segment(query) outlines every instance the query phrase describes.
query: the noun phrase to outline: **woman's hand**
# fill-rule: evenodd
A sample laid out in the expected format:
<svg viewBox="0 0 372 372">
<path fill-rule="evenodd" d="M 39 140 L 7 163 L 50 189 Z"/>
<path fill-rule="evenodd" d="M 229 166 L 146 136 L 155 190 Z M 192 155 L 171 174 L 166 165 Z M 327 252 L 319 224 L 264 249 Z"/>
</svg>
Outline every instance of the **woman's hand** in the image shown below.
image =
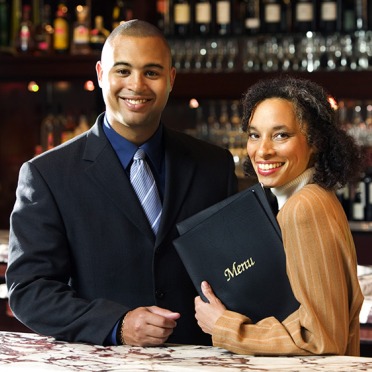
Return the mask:
<svg viewBox="0 0 372 372">
<path fill-rule="evenodd" d="M 208 299 L 209 303 L 203 301 L 200 296 L 195 298 L 195 309 L 196 313 L 195 316 L 200 327 L 205 333 L 212 334 L 213 327 L 218 319 L 223 313 L 227 309 L 222 303 L 215 295 L 210 285 L 206 281 L 202 281 L 201 287 L 203 294 Z"/>
</svg>

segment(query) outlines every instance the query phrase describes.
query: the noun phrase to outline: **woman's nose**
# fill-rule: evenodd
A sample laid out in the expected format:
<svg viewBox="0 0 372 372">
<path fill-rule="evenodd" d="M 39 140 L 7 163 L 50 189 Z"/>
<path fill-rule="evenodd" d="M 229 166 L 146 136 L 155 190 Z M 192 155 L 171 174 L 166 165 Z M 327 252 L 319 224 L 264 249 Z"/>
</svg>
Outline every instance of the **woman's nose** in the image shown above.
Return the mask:
<svg viewBox="0 0 372 372">
<path fill-rule="evenodd" d="M 274 153 L 274 149 L 271 141 L 267 139 L 265 139 L 261 141 L 259 146 L 258 151 L 259 156 L 264 157 L 272 155 Z"/>
</svg>

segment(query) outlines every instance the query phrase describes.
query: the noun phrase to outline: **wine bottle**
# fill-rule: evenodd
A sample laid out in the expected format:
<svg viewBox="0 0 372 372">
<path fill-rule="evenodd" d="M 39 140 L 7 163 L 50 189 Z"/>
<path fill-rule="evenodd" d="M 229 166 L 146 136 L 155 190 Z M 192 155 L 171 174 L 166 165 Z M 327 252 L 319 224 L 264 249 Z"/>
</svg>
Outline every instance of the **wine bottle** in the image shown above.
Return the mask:
<svg viewBox="0 0 372 372">
<path fill-rule="evenodd" d="M 195 32 L 197 35 L 206 36 L 210 35 L 212 32 L 212 6 L 210 0 L 197 0 L 195 4 Z"/>
<path fill-rule="evenodd" d="M 318 31 L 326 33 L 337 32 L 342 31 L 342 0 L 336 0 L 338 1 L 333 0 L 329 1 L 330 0 L 321 0 L 319 8 L 318 21 Z"/>
<path fill-rule="evenodd" d="M 297 0 L 292 3 L 292 23 L 294 32 L 299 32 L 316 31 L 316 26 L 315 21 L 316 21 L 314 0 Z"/>
<path fill-rule="evenodd" d="M 355 29 L 359 31 L 360 30 L 367 30 L 368 28 L 368 9 L 367 0 L 356 0 L 354 1 L 355 15 Z"/>
<path fill-rule="evenodd" d="M 232 26 L 233 22 L 232 17 L 232 4 L 230 0 L 217 0 L 216 3 L 216 12 L 215 10 L 216 18 L 216 31 L 217 35 L 222 36 L 226 36 L 231 34 L 232 32 Z"/>
<path fill-rule="evenodd" d="M 241 11 L 243 23 L 242 28 L 244 34 L 259 34 L 261 25 L 260 16 L 260 0 L 244 0 L 242 3 L 242 7 Z"/>
<path fill-rule="evenodd" d="M 287 29 L 285 28 L 286 24 L 286 19 L 284 9 L 284 4 L 279 0 L 262 0 L 262 9 L 261 14 L 263 31 L 267 33 L 278 33 L 283 32 Z"/>
<path fill-rule="evenodd" d="M 372 221 L 372 168 L 370 167 L 366 170 L 366 174 L 363 180 L 365 186 L 366 194 L 365 217 L 365 221 Z"/>
<path fill-rule="evenodd" d="M 166 0 L 156 0 L 156 24 L 158 28 L 166 34 L 167 34 L 166 26 L 167 14 L 166 16 L 167 10 L 167 4 Z"/>
<path fill-rule="evenodd" d="M 364 221 L 365 217 L 366 197 L 366 189 L 365 184 L 362 179 L 361 181 L 357 182 L 355 186 L 354 192 L 354 196 L 352 202 L 352 220 L 360 221 Z"/>
<path fill-rule="evenodd" d="M 174 35 L 179 36 L 189 36 L 191 33 L 191 9 L 190 2 L 186 0 L 175 0 L 173 4 L 173 8 L 174 30 Z"/>
</svg>

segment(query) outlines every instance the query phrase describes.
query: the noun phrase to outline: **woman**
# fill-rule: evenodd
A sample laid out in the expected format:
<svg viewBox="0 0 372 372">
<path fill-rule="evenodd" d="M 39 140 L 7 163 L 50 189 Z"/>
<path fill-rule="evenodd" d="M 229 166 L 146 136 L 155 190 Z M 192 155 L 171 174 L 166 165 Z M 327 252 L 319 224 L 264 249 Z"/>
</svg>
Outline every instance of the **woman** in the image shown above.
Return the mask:
<svg viewBox="0 0 372 372">
<path fill-rule="evenodd" d="M 358 176 L 362 161 L 359 149 L 351 138 L 340 128 L 326 94 L 321 87 L 310 81 L 285 77 L 259 82 L 249 89 L 243 98 L 243 130 L 248 133 L 247 149 L 249 158 L 245 167 L 246 173 L 255 172 L 260 182 L 276 196 L 279 208 L 277 218 L 281 229 L 286 258 L 287 272 L 293 292 L 300 305 L 298 309 L 281 322 L 273 317 L 265 318 L 254 325 L 248 316 L 229 311 L 214 294 L 208 283 L 202 282 L 202 289 L 209 303 L 204 303 L 199 296 L 195 300 L 196 318 L 203 331 L 212 335 L 213 345 L 241 354 L 280 355 L 311 355 L 316 354 L 359 355 L 359 314 L 363 299 L 357 276 L 355 248 L 345 213 L 335 194 L 335 190 Z"/>
</svg>

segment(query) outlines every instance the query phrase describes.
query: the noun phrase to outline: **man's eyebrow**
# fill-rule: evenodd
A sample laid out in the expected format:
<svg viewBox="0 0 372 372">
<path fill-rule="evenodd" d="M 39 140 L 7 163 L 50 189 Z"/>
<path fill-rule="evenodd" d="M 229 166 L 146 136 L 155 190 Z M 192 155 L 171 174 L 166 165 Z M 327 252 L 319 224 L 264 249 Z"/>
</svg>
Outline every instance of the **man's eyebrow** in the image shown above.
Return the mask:
<svg viewBox="0 0 372 372">
<path fill-rule="evenodd" d="M 143 68 L 155 68 L 159 69 L 164 70 L 164 66 L 160 64 L 154 63 L 150 63 L 145 65 L 144 64 Z M 122 61 L 117 61 L 119 62 L 114 63 L 113 67 L 121 66 L 128 67 L 133 67 L 130 63 Z"/>
</svg>

